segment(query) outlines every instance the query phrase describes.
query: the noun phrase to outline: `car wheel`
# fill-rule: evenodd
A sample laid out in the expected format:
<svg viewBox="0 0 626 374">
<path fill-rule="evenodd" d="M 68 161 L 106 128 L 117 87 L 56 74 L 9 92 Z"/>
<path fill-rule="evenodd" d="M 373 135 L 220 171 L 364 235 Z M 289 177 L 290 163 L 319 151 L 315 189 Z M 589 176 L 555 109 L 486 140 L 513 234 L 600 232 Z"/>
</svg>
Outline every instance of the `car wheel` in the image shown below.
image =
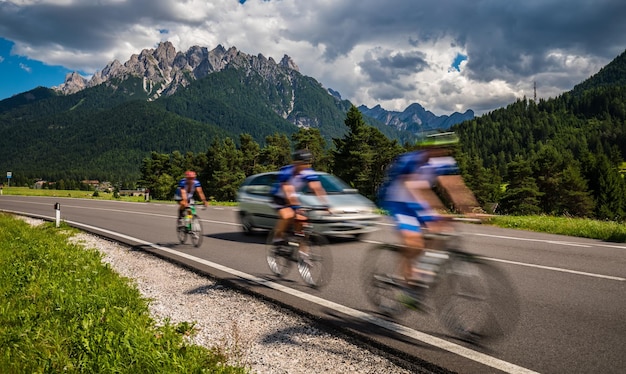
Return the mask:
<svg viewBox="0 0 626 374">
<path fill-rule="evenodd" d="M 241 212 L 240 216 L 240 220 L 242 232 L 246 235 L 252 235 L 254 232 L 254 226 L 250 215 L 244 212 Z"/>
</svg>

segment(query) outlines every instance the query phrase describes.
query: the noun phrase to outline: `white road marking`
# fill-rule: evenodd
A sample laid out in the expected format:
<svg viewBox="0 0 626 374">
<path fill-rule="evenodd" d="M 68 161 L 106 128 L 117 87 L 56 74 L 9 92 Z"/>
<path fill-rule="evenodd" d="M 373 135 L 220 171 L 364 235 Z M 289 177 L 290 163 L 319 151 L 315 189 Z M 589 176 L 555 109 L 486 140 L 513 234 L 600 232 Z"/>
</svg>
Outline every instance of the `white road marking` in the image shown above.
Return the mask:
<svg viewBox="0 0 626 374">
<path fill-rule="evenodd" d="M 547 266 L 532 264 L 525 263 L 507 260 L 499 259 L 484 257 L 480 256 L 480 258 L 491 261 L 504 263 L 522 266 L 541 269 L 561 272 L 580 275 L 598 278 L 619 281 L 626 281 L 626 278 L 585 272 L 567 269 Z"/>
<path fill-rule="evenodd" d="M 445 340 L 407 327 L 337 303 L 287 287 L 283 285 L 249 274 L 203 259 L 130 236 L 105 229 L 72 221 L 64 221 L 74 226 L 96 231 L 128 240 L 202 264 L 227 273 L 245 280 L 253 282 L 271 288 L 347 315 L 354 318 L 370 323 L 407 337 L 414 339 L 487 366 L 489 366 L 507 373 L 520 374 L 536 374 L 537 372 L 514 364 L 467 348 Z M 38 216 L 52 221 L 52 217 Z M 16 214 L 32 215 L 27 213 L 12 212 Z"/>
<path fill-rule="evenodd" d="M 592 247 L 596 246 L 600 247 L 620 249 L 626 249 L 626 246 L 622 245 L 598 243 L 593 243 L 593 245 L 566 241 L 558 241 L 550 240 L 534 239 L 515 237 L 508 236 L 496 235 L 477 233 L 473 233 L 473 235 L 480 236 L 491 237 L 503 239 L 525 241 L 532 241 L 543 242 L 551 244 L 555 244 L 568 246 L 585 247 Z"/>
<path fill-rule="evenodd" d="M 167 218 L 175 219 L 175 214 L 169 215 L 154 213 L 132 211 L 108 208 L 87 207 L 71 205 L 62 205 L 61 208 L 67 208 L 86 209 L 93 210 L 108 211 L 120 213 L 126 213 Z M 225 225 L 234 226 L 241 226 L 237 223 L 211 220 L 200 218 L 200 220 L 205 222 Z M 47 203 L 23 202 L 25 203 L 41 205 L 50 205 Z M 30 213 L 20 213 L 16 212 L 17 214 L 30 215 Z M 224 210 L 224 208 L 211 208 L 217 210 Z M 172 208 L 176 208 L 173 205 Z"/>
<path fill-rule="evenodd" d="M 528 267 L 540 269 L 560 272 L 573 274 L 586 276 L 610 280 L 621 281 L 626 281 L 626 278 L 619 277 L 593 273 L 585 272 L 562 268 L 533 264 L 514 261 L 507 260 L 488 257 L 483 256 L 479 256 L 479 258 L 486 260 Z M 362 240 L 363 242 L 373 244 L 384 244 L 383 242 L 370 240 Z M 559 243 L 552 243 L 555 244 L 561 244 Z M 473 235 L 479 235 L 478 233 Z"/>
<path fill-rule="evenodd" d="M 619 281 L 626 281 L 626 278 L 600 274 L 585 272 L 568 269 L 527 263 L 487 257 L 480 257 L 486 260 L 533 268 L 586 276 L 603 279 Z M 509 240 L 526 241 L 542 242 L 550 244 L 589 248 L 593 246 L 585 244 L 572 242 L 536 239 L 497 235 L 477 233 L 466 233 L 477 236 L 490 237 Z M 63 206 L 73 208 L 98 210 L 154 216 L 160 217 L 171 218 L 171 215 L 167 215 L 152 213 L 141 212 L 104 208 L 85 207 L 70 205 Z M 226 225 L 231 226 L 241 226 L 237 223 L 211 220 L 201 218 L 201 221 L 209 223 Z M 622 249 L 626 249 L 626 246 L 606 245 L 599 243 L 593 243 L 597 246 Z M 382 242 L 369 240 L 362 240 L 362 242 L 373 244 L 382 244 Z M 48 203 L 24 202 L 29 204 L 48 205 Z M 29 213 L 14 212 L 18 214 L 29 215 Z M 393 224 L 379 223 L 380 224 L 393 226 Z"/>
</svg>

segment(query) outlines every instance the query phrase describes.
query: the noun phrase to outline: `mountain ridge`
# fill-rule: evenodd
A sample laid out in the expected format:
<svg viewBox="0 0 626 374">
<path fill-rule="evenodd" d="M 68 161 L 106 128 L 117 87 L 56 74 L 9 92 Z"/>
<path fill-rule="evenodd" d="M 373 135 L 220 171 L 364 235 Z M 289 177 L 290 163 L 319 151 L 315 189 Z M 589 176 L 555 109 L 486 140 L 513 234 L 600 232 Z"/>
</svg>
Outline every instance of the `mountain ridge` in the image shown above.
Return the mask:
<svg viewBox="0 0 626 374">
<path fill-rule="evenodd" d="M 452 126 L 475 117 L 474 112 L 470 109 L 463 113 L 455 112 L 450 115 L 446 115 L 438 116 L 426 109 L 418 103 L 412 103 L 401 112 L 386 110 L 379 104 L 370 109 L 364 105 L 359 106 L 359 110 L 365 115 L 376 119 L 387 125 L 395 128 L 401 130 L 409 131 L 415 134 L 420 134 L 426 132 L 430 132 L 442 129 L 448 129 Z"/>
<path fill-rule="evenodd" d="M 264 79 L 286 85 L 293 83 L 294 75 L 301 72 L 291 57 L 285 54 L 278 63 L 271 57 L 267 58 L 261 54 L 254 56 L 238 51 L 236 47 L 224 48 L 221 44 L 209 51 L 207 47 L 193 46 L 186 51 L 177 51 L 170 41 L 160 42 L 155 49 L 144 49 L 138 54 L 134 54 L 123 64 L 116 60 L 110 62 L 101 70 L 96 72 L 89 80 L 81 76 L 76 72 L 68 73 L 64 83 L 51 88 L 63 95 L 76 93 L 84 89 L 102 84 L 110 84 L 113 79 L 125 80 L 130 76 L 142 77 L 144 88 L 148 96 L 148 100 L 155 100 L 163 96 L 171 96 L 184 87 L 188 87 L 192 82 L 203 78 L 212 73 L 219 72 L 231 67 L 259 72 Z M 363 114 L 401 131 L 410 131 L 416 134 L 425 131 L 432 131 L 440 128 L 447 129 L 453 125 L 474 117 L 474 112 L 469 110 L 464 113 L 455 112 L 450 115 L 437 116 L 417 103 L 413 103 L 402 112 L 387 111 L 381 112 L 375 108 L 370 109 L 363 105 L 359 107 Z M 320 124 L 313 119 L 295 115 L 291 116 L 293 101 L 289 104 L 274 108 L 277 113 L 299 127 L 316 127 Z M 340 102 L 344 101 L 338 91 L 328 88 L 327 93 Z M 289 82 L 280 82 L 280 75 L 286 76 Z"/>
</svg>

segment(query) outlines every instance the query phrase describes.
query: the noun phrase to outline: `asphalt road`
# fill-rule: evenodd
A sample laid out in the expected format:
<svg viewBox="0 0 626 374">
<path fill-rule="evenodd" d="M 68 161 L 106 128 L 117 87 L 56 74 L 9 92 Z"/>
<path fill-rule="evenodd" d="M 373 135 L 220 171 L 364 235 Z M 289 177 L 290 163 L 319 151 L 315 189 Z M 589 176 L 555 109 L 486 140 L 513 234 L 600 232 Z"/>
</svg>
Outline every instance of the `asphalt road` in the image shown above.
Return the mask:
<svg viewBox="0 0 626 374">
<path fill-rule="evenodd" d="M 626 244 L 612 243 L 569 237 L 502 229 L 481 225 L 463 225 L 465 248 L 471 252 L 483 256 L 506 272 L 515 285 L 521 301 L 521 319 L 516 329 L 505 339 L 480 347 L 447 336 L 432 316 L 409 312 L 393 322 L 375 314 L 367 302 L 358 281 L 359 267 L 367 248 L 374 242 L 394 240 L 392 228 L 386 224 L 363 241 L 333 240 L 331 248 L 335 270 L 330 284 L 319 291 L 304 286 L 295 269 L 283 280 L 271 276 L 265 260 L 265 235 L 244 236 L 239 230 L 234 207 L 210 207 L 199 212 L 204 228 L 204 241 L 200 248 L 178 244 L 175 231 L 175 205 L 149 203 L 131 203 L 78 199 L 8 196 L 0 196 L 0 210 L 27 214 L 51 219 L 55 217 L 54 204 L 60 202 L 62 219 L 75 226 L 155 253 L 225 280 L 287 306 L 303 312 L 328 325 L 356 335 L 376 346 L 385 348 L 413 363 L 421 364 L 436 371 L 438 367 L 455 372 L 472 373 L 506 372 L 577 373 L 626 373 Z"/>
</svg>

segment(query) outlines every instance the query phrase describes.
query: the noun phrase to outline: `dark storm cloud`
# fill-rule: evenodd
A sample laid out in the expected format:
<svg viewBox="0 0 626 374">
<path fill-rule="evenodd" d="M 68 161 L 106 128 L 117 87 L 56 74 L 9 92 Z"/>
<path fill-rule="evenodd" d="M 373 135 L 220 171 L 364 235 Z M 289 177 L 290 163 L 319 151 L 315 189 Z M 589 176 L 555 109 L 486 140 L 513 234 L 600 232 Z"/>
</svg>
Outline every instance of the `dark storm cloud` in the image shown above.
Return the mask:
<svg viewBox="0 0 626 374">
<path fill-rule="evenodd" d="M 93 51 L 98 51 L 104 48 L 112 48 L 124 42 L 123 35 L 137 25 L 155 26 L 161 25 L 165 22 L 173 22 L 184 21 L 181 17 L 172 12 L 170 1 L 152 0 L 135 0 L 119 2 L 103 2 L 81 1 L 70 6 L 66 6 L 43 3 L 34 5 L 17 6 L 9 2 L 0 2 L 0 36 L 10 40 L 24 43 L 33 47 L 43 47 L 49 45 L 61 45 L 68 50 Z M 184 19 L 185 23 L 196 23 L 199 21 Z"/>
<path fill-rule="evenodd" d="M 385 0 L 306 1 L 292 0 L 271 1 L 199 0 L 76 0 L 70 5 L 53 5 L 51 0 L 0 0 L 0 36 L 16 43 L 14 47 L 32 58 L 68 66 L 102 67 L 112 55 L 127 56 L 168 37 L 188 46 L 192 43 L 242 43 L 259 48 L 248 53 L 264 52 L 263 48 L 291 55 L 309 75 L 325 75 L 331 78 L 323 84 L 331 85 L 347 96 L 359 96 L 363 100 L 370 100 L 364 92 L 377 99 L 402 99 L 409 102 L 428 100 L 442 107 L 475 105 L 468 97 L 478 95 L 488 86 L 491 92 L 483 107 L 494 107 L 532 86 L 532 81 L 540 77 L 539 85 L 552 95 L 570 89 L 626 49 L 626 0 L 533 0 L 517 1 L 495 0 Z M 461 69 L 445 77 L 458 52 L 468 56 Z M 356 63 L 366 79 L 350 72 Z M 341 66 L 346 70 L 337 75 L 336 66 Z"/>
<path fill-rule="evenodd" d="M 378 51 L 371 51 L 367 53 L 364 60 L 359 65 L 364 73 L 369 77 L 372 82 L 388 82 L 399 78 L 405 76 L 425 70 L 428 66 L 424 53 L 417 51 L 394 53 L 388 50 L 380 50 Z"/>
<path fill-rule="evenodd" d="M 550 52 L 558 49 L 569 54 L 581 56 L 595 56 L 606 61 L 616 56 L 626 48 L 626 0 L 564 0 L 560 1 L 530 0 L 521 2 L 503 1 L 468 1 L 464 0 L 422 1 L 390 0 L 363 0 L 318 8 L 313 19 L 308 23 L 295 24 L 289 37 L 304 39 L 326 47 L 325 55 L 329 60 L 348 53 L 359 43 L 376 41 L 382 45 L 387 41 L 403 38 L 414 45 L 446 37 L 451 37 L 455 44 L 465 48 L 469 57 L 467 67 L 468 73 L 472 79 L 483 81 L 512 76 L 529 76 L 538 72 L 564 69 L 563 62 L 550 59 Z"/>
</svg>

